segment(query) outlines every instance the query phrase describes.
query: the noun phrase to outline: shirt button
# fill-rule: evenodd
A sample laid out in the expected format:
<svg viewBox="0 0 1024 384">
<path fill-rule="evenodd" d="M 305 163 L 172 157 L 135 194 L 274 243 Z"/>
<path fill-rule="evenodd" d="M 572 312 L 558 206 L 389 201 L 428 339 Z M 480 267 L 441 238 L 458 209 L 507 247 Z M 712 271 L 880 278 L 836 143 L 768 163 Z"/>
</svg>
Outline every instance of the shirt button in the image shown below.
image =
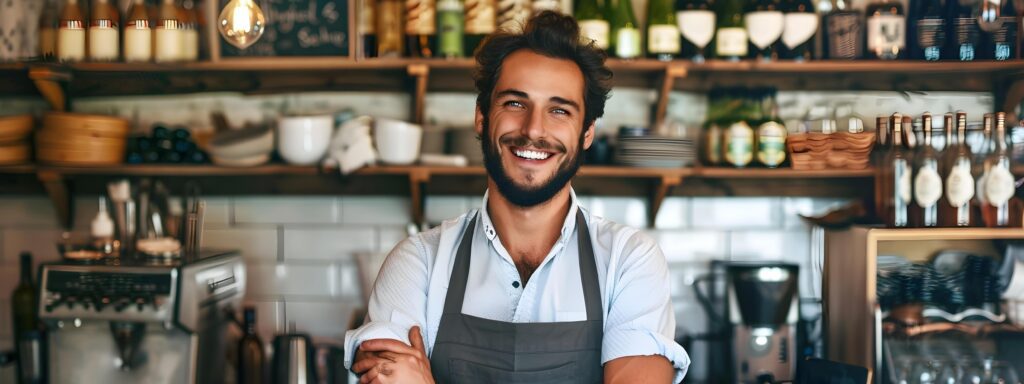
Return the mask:
<svg viewBox="0 0 1024 384">
<path fill-rule="evenodd" d="M 515 280 L 512 284 L 513 287 L 515 288 L 519 288 L 520 286 L 520 282 L 516 281 Z"/>
</svg>

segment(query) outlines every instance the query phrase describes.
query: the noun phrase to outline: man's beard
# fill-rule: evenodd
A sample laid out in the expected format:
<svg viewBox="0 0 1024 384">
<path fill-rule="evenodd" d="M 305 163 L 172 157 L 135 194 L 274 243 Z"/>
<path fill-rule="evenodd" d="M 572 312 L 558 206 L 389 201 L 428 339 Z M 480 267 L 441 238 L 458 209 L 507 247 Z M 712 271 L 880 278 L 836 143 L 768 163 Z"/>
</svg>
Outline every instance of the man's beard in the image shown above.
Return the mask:
<svg viewBox="0 0 1024 384">
<path fill-rule="evenodd" d="M 535 206 L 548 201 L 563 188 L 575 175 L 582 163 L 582 158 L 579 153 L 583 144 L 585 135 L 581 134 L 577 151 L 561 163 L 554 176 L 546 183 L 536 187 L 519 185 L 509 177 L 504 168 L 498 149 L 490 136 L 489 119 L 485 116 L 483 120 L 483 129 L 482 146 L 485 168 L 503 197 L 514 205 L 526 208 Z M 527 143 L 531 143 L 527 138 L 519 137 L 505 140 L 520 141 L 519 146 L 525 147 Z M 545 146 L 534 143 L 536 148 L 544 148 Z"/>
</svg>

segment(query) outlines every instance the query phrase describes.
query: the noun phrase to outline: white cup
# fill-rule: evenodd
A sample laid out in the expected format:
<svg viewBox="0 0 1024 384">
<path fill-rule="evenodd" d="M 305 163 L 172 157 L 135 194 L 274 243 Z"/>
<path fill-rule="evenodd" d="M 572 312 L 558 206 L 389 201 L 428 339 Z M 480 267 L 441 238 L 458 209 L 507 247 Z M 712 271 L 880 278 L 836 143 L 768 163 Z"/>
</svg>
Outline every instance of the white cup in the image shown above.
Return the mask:
<svg viewBox="0 0 1024 384">
<path fill-rule="evenodd" d="M 322 115 L 318 116 L 302 116 L 282 117 L 278 118 L 278 140 L 277 149 L 282 158 L 289 163 L 297 165 L 311 165 L 319 161 L 325 154 L 329 146 L 333 130 L 333 117 L 329 115 Z"/>
<path fill-rule="evenodd" d="M 408 165 L 414 163 L 419 155 L 423 129 L 418 125 L 399 120 L 383 119 L 376 119 L 375 123 L 374 136 L 379 157 L 382 163 L 397 165 Z"/>
</svg>

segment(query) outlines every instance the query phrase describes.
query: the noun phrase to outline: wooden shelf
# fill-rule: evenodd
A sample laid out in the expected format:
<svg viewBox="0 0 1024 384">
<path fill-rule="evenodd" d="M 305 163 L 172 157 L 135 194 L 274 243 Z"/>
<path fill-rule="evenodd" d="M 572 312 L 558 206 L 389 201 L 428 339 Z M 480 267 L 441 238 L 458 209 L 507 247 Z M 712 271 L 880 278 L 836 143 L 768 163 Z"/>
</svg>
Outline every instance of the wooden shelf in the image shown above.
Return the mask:
<svg viewBox="0 0 1024 384">
<path fill-rule="evenodd" d="M 408 196 L 412 199 L 411 216 L 416 223 L 423 220 L 423 204 L 427 195 L 469 195 L 482 193 L 488 186 L 484 167 L 377 166 L 364 168 L 343 177 L 335 170 L 316 167 L 269 164 L 261 166 L 241 168 L 204 165 L 125 165 L 90 167 L 39 165 L 0 166 L 0 181 L 6 181 L 0 193 L 37 193 L 44 191 L 53 199 L 62 223 L 71 223 L 72 197 L 77 194 L 104 194 L 108 182 L 123 178 L 159 178 L 172 190 L 181 190 L 186 182 L 197 181 L 206 195 L 275 195 L 279 194 L 316 195 L 383 195 Z M 798 171 L 790 169 L 731 169 L 706 167 L 684 168 L 644 168 L 588 165 L 581 168 L 572 185 L 580 195 L 645 196 L 648 200 L 648 216 L 652 225 L 665 198 L 672 196 L 820 196 L 866 198 L 871 196 L 874 174 L 870 171 Z"/>
</svg>

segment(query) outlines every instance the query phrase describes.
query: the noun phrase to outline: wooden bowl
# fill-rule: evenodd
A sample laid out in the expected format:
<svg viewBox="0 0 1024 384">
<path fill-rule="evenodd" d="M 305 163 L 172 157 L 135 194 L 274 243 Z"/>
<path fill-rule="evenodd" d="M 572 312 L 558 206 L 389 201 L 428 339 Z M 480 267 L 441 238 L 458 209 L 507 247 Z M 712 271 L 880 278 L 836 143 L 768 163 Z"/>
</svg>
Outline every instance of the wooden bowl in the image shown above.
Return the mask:
<svg viewBox="0 0 1024 384">
<path fill-rule="evenodd" d="M 43 147 L 38 147 L 36 157 L 41 162 L 53 164 L 70 165 L 114 165 L 122 163 L 124 156 L 124 151 L 105 151 L 75 150 L 59 149 Z"/>
<path fill-rule="evenodd" d="M 66 135 L 113 138 L 125 138 L 131 129 L 128 120 L 118 117 L 99 115 L 59 112 L 49 112 L 44 115 L 42 127 L 57 134 Z"/>
<path fill-rule="evenodd" d="M 59 149 L 82 150 L 117 150 L 122 151 L 126 145 L 126 139 L 122 138 L 93 137 L 89 136 L 62 135 L 60 132 L 49 129 L 43 129 L 35 133 L 35 140 L 37 147 L 46 147 Z"/>
<path fill-rule="evenodd" d="M 0 165 L 9 165 L 25 163 L 30 160 L 31 148 L 30 143 L 26 142 L 22 142 L 11 145 L 0 146 Z"/>
<path fill-rule="evenodd" d="M 31 131 L 33 126 L 33 116 L 25 114 L 27 115 L 17 115 L 0 117 L 0 143 L 7 143 L 20 141 L 27 137 Z"/>
</svg>

